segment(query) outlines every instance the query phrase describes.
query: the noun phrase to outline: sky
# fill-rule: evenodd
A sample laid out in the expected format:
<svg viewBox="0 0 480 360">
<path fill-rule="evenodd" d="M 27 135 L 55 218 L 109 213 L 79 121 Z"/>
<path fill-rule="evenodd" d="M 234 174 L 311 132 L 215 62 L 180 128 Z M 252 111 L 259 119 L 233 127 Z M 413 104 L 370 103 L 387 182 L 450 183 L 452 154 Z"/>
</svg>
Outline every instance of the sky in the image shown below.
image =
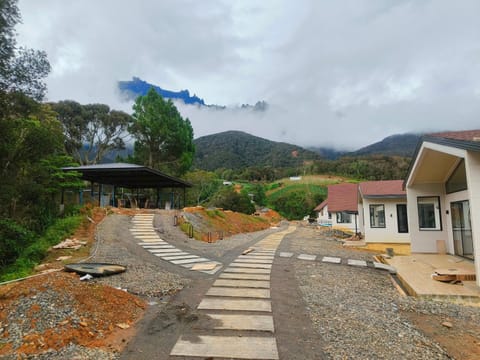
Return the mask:
<svg viewBox="0 0 480 360">
<path fill-rule="evenodd" d="M 16 27 L 18 44 L 47 52 L 52 69 L 47 79 L 48 101 L 73 100 L 83 103 L 105 103 L 116 109 L 132 112 L 132 103 L 122 101 L 116 86 L 117 81 L 130 79 L 135 76 L 166 89 L 174 91 L 186 89 L 204 99 L 207 104 L 228 105 L 227 111 L 176 103 L 181 114 L 192 122 L 195 138 L 228 130 L 239 130 L 268 139 L 305 146 L 332 147 L 341 150 L 355 150 L 394 134 L 476 129 L 480 127 L 480 0 L 295 0 L 205 0 L 88 0 L 76 1 L 54 0 L 19 0 L 18 5 L 24 22 Z M 269 104 L 268 111 L 239 110 L 237 106 L 245 103 L 254 104 L 262 99 Z"/>
</svg>

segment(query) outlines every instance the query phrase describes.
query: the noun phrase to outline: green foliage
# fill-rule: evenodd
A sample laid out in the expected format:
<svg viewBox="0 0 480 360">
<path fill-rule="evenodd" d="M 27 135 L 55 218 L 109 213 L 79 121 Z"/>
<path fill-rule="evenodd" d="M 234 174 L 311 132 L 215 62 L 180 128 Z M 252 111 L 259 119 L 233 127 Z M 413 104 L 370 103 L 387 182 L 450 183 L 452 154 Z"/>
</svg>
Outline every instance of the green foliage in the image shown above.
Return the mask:
<svg viewBox="0 0 480 360">
<path fill-rule="evenodd" d="M 11 246 L 16 253 L 18 257 L 5 266 L 0 269 L 0 281 L 5 281 L 28 275 L 32 273 L 34 266 L 41 262 L 50 247 L 58 243 L 73 233 L 75 229 L 79 226 L 82 220 L 82 216 L 74 216 L 62 219 L 59 219 L 51 226 L 45 232 L 40 238 L 35 239 L 31 233 L 15 224 L 10 223 L 0 222 L 0 231 L 2 231 L 2 236 L 5 235 L 5 240 L 12 242 L 11 237 L 20 235 L 23 240 L 23 244 L 17 247 Z"/>
<path fill-rule="evenodd" d="M 24 227 L 12 220 L 8 219 L 0 219 L 0 270 L 13 263 L 17 259 L 24 248 L 33 241 L 34 237 L 33 233 Z"/>
<path fill-rule="evenodd" d="M 267 197 L 267 204 L 280 213 L 281 215 L 290 220 L 297 220 L 301 219 L 305 216 L 311 214 L 314 208 L 326 198 L 327 194 L 327 189 L 326 185 L 320 185 L 308 183 L 291 183 L 280 188 L 276 186 L 277 190 L 271 192 Z M 280 183 L 274 183 L 278 185 Z"/>
<path fill-rule="evenodd" d="M 252 184 L 248 184 L 244 185 L 242 189 L 242 193 L 246 194 L 247 196 L 251 197 L 255 204 L 259 206 L 263 206 L 266 205 L 266 196 L 265 189 L 263 185 L 259 183 L 256 183 Z"/>
<path fill-rule="evenodd" d="M 130 115 L 121 111 L 111 110 L 108 105 L 100 104 L 92 104 L 82 105 L 74 101 L 67 100 L 49 104 L 56 113 L 58 119 L 62 124 L 65 137 L 65 148 L 70 156 L 83 165 L 99 163 L 106 154 L 112 150 L 120 150 L 125 148 L 124 138 L 128 135 L 126 131 L 132 120 Z"/>
<path fill-rule="evenodd" d="M 205 171 L 201 170 L 197 170 L 186 173 L 182 178 L 193 185 L 193 188 L 188 188 L 187 191 L 186 203 L 190 205 L 198 205 L 202 204 L 207 203 L 210 199 L 222 185 L 222 181 L 217 177 L 215 173 Z"/>
<path fill-rule="evenodd" d="M 246 214 L 251 214 L 256 210 L 250 199 L 246 194 L 239 193 L 235 192 L 232 187 L 223 187 L 215 194 L 210 202 L 210 205 L 216 207 L 243 213 Z"/>
<path fill-rule="evenodd" d="M 191 167 L 195 150 L 193 142 L 193 129 L 188 119 L 183 119 L 175 106 L 171 100 L 165 101 L 152 87 L 145 96 L 139 96 L 133 106 L 134 113 L 133 116 L 134 121 L 128 129 L 135 140 L 134 151 L 134 161 L 173 175 L 182 175 Z"/>
<path fill-rule="evenodd" d="M 47 76 L 50 71 L 50 66 L 45 52 L 16 47 L 15 30 L 15 25 L 21 21 L 21 17 L 18 9 L 16 0 L 2 0 L 0 3 L 0 89 L 1 94 L 12 93 L 21 93 L 37 100 L 42 100 L 46 91 L 46 86 L 42 80 Z"/>
<path fill-rule="evenodd" d="M 325 174 L 334 174 L 342 176 L 351 177 L 361 180 L 387 180 L 402 179 L 406 176 L 411 159 L 410 158 L 394 156 L 370 155 L 371 156 L 353 157 L 345 157 L 335 160 L 325 160 L 317 161 L 312 165 L 314 173 Z"/>
<path fill-rule="evenodd" d="M 307 161 L 321 158 L 318 154 L 290 144 L 275 142 L 238 131 L 230 131 L 202 137 L 195 140 L 196 151 L 194 164 L 196 168 L 212 171 L 223 168 L 224 169 L 245 170 L 243 175 L 238 177 L 247 180 L 271 181 L 275 178 L 278 178 L 277 172 L 279 168 L 292 167 L 296 168 L 302 165 Z M 233 180 L 227 176 L 222 175 L 221 177 L 226 179 Z"/>
</svg>

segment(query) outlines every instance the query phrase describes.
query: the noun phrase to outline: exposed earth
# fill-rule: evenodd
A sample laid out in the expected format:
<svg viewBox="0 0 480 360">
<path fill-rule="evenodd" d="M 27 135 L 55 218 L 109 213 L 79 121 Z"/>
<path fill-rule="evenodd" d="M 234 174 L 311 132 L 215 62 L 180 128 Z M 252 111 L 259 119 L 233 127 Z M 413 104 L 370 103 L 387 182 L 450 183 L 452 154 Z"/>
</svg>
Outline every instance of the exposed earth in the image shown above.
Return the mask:
<svg viewBox="0 0 480 360">
<path fill-rule="evenodd" d="M 193 271 L 161 259 L 139 246 L 131 233 L 133 211 L 123 210 L 103 218 L 106 212 L 94 212 L 90 225 L 74 236 L 92 242 L 90 262 L 113 262 L 128 266 L 125 273 L 81 282 L 78 275 L 57 271 L 0 287 L 0 359 L 188 359 L 188 356 L 171 356 L 170 352 L 181 336 L 191 337 L 198 333 L 208 335 L 203 329 L 212 321 L 198 306 L 209 289 L 225 268 L 214 274 Z M 387 272 L 368 268 L 361 269 L 341 264 L 329 264 L 318 261 L 324 256 L 334 256 L 344 259 L 372 260 L 372 253 L 342 247 L 341 243 L 315 227 L 298 223 L 294 231 L 286 234 L 278 247 L 272 267 L 270 286 L 276 342 L 280 359 L 480 359 L 480 307 L 459 305 L 447 302 L 426 301 L 400 295 Z M 173 224 L 176 212 L 156 211 L 153 225 L 160 237 L 177 248 L 228 265 L 248 248 L 287 228 L 286 223 L 259 231 L 233 235 L 213 243 L 191 239 Z M 54 261 L 60 255 L 76 256 L 72 250 L 49 254 L 47 269 L 61 268 L 63 263 Z M 226 335 L 250 338 L 251 330 L 238 333 L 226 331 Z M 317 255 L 317 261 L 299 260 L 298 254 Z M 278 257 L 279 252 L 291 252 L 292 257 Z M 96 241 L 91 230 L 96 230 Z M 204 356 L 191 359 L 209 359 Z"/>
</svg>

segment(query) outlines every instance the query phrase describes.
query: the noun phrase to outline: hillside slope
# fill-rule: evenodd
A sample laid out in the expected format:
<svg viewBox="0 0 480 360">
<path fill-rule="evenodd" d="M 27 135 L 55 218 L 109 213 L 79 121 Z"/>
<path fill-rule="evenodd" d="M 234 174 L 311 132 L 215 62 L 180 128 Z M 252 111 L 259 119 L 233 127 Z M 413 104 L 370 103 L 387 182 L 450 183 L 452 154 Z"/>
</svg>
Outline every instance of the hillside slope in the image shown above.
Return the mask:
<svg viewBox="0 0 480 360">
<path fill-rule="evenodd" d="M 211 171 L 219 168 L 238 169 L 253 166 L 292 167 L 301 165 L 305 161 L 319 159 L 320 155 L 295 145 L 272 141 L 245 133 L 238 131 L 229 131 L 225 132 L 201 137 L 195 140 L 196 152 L 194 162 L 194 166 L 197 168 Z"/>
<path fill-rule="evenodd" d="M 395 134 L 387 137 L 380 141 L 362 148 L 352 153 L 348 154 L 349 156 L 372 155 L 379 155 L 396 156 L 411 157 L 413 153 L 422 134 Z"/>
</svg>

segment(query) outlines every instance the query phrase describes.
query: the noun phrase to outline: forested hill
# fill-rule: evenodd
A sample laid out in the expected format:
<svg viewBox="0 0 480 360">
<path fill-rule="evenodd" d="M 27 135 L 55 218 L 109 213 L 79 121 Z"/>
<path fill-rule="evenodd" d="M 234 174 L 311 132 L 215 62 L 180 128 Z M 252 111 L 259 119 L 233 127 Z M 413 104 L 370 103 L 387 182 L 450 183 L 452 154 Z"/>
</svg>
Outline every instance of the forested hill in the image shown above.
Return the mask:
<svg viewBox="0 0 480 360">
<path fill-rule="evenodd" d="M 352 153 L 347 154 L 350 156 L 373 155 L 399 156 L 410 157 L 412 156 L 419 140 L 422 135 L 420 134 L 398 134 L 387 137 L 381 141 L 367 146 L 360 149 Z"/>
<path fill-rule="evenodd" d="M 312 160 L 321 158 L 318 154 L 298 146 L 285 143 L 271 141 L 263 138 L 258 137 L 239 131 L 228 131 L 198 138 L 194 142 L 196 147 L 196 151 L 194 165 L 197 168 L 211 171 L 219 168 L 232 169 L 239 169 L 254 166 L 270 166 L 275 168 L 284 167 L 296 167 L 303 164 L 304 160 Z"/>
</svg>

